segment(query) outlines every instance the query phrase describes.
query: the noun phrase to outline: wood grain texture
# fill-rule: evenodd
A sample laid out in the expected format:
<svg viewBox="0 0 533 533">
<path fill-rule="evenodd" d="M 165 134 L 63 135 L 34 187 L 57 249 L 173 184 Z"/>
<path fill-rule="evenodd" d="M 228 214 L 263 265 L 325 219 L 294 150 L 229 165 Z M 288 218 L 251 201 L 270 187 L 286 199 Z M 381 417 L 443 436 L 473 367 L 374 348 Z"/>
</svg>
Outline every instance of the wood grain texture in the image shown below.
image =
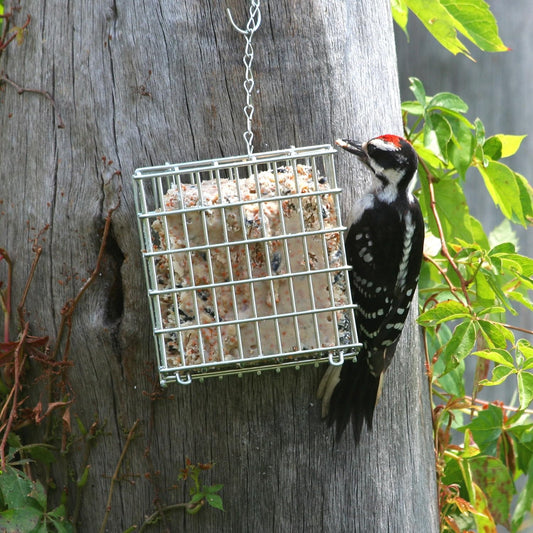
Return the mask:
<svg viewBox="0 0 533 533">
<path fill-rule="evenodd" d="M 91 470 L 80 515 L 79 531 L 94 531 L 104 515 L 109 483 L 131 425 L 140 418 L 140 427 L 126 455 L 112 501 L 107 531 L 122 531 L 155 511 L 155 503 L 172 503 L 188 497 L 185 488 L 171 489 L 186 458 L 217 464 L 205 482 L 222 483 L 226 513 L 206 509 L 193 517 L 177 511 L 149 531 L 225 532 L 256 531 L 327 532 L 437 531 L 436 491 L 427 389 L 417 331 L 412 321 L 408 325 L 376 412 L 374 433 L 365 434 L 356 452 L 348 435 L 335 446 L 332 431 L 322 423 L 315 393 L 323 369 L 310 368 L 169 387 L 162 400 L 152 401 L 155 362 L 130 179 L 136 167 L 244 153 L 243 39 L 228 25 L 223 2 L 202 1 L 108 0 L 27 0 L 17 18 L 18 23 L 30 12 L 32 21 L 22 46 L 11 46 L 1 59 L 0 68 L 21 85 L 50 91 L 67 127 L 58 130 L 55 113 L 47 100 L 35 94 L 19 95 L 7 86 L 0 93 L 0 175 L 2 207 L 0 244 L 10 250 L 17 264 L 15 296 L 20 295 L 32 256 L 28 241 L 41 226 L 51 223 L 28 305 L 35 333 L 55 335 L 63 302 L 74 296 L 81 283 L 70 275 L 84 276 L 94 266 L 106 211 L 119 200 L 101 276 L 81 302 L 74 320 L 70 382 L 76 397 L 73 411 L 88 426 L 95 419 L 105 423 L 105 433 L 97 438 L 90 457 Z M 364 139 L 386 132 L 401 133 L 399 94 L 392 24 L 387 1 L 285 1 L 263 2 L 263 23 L 256 35 L 254 70 L 256 84 L 254 126 L 257 151 L 330 142 L 341 135 Z M 337 169 L 346 214 L 371 177 L 349 156 L 339 155 Z M 55 465 L 54 475 L 60 488 L 80 472 L 81 450 L 75 444 L 68 459 Z M 227 1 L 238 23 L 244 25 L 248 7 L 243 0 Z"/>
</svg>

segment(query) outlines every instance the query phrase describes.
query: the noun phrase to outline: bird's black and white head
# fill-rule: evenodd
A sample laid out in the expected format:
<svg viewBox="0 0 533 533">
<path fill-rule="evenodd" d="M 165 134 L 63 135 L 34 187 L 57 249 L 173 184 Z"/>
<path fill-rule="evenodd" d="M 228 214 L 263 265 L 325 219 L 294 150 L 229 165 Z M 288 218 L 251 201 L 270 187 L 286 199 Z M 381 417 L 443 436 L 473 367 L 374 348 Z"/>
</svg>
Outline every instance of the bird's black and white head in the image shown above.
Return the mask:
<svg viewBox="0 0 533 533">
<path fill-rule="evenodd" d="M 336 144 L 347 151 L 354 154 L 365 164 L 369 167 L 381 182 L 383 193 L 391 199 L 399 194 L 405 193 L 410 196 L 411 190 L 414 186 L 418 160 L 415 150 L 407 140 L 395 135 L 387 134 L 372 139 L 366 142 L 362 143 L 348 139 L 337 139 Z"/>
</svg>

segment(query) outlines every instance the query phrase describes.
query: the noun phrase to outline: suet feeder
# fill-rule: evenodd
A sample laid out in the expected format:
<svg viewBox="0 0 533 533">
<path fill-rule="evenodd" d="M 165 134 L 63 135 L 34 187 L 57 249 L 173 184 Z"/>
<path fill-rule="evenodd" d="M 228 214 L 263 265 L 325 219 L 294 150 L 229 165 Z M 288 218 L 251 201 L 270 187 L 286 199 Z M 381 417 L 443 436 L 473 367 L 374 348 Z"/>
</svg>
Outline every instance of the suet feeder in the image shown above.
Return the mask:
<svg viewBox="0 0 533 533">
<path fill-rule="evenodd" d="M 161 384 L 176 382 L 186 384 L 197 378 L 252 372 L 327 361 L 336 365 L 356 355 L 358 343 L 351 297 L 340 212 L 333 156 L 336 151 L 331 145 L 322 145 L 253 154 L 251 127 L 252 106 L 247 98 L 248 131 L 244 135 L 248 148 L 248 155 L 141 168 L 134 171 L 133 182 L 143 259 Z M 258 25 L 258 20 L 245 34 L 248 41 Z M 245 85 L 249 97 L 253 83 Z"/>
</svg>

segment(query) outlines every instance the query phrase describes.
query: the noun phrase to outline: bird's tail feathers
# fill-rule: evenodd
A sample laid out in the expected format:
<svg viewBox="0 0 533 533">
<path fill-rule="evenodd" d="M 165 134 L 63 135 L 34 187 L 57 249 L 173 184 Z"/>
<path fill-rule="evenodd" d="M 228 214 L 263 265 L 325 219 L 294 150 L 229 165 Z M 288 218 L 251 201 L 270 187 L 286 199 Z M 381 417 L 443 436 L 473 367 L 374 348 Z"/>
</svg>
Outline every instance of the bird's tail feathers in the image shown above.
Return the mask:
<svg viewBox="0 0 533 533">
<path fill-rule="evenodd" d="M 328 425 L 336 425 L 336 439 L 339 440 L 351 418 L 356 446 L 360 439 L 364 420 L 370 430 L 372 426 L 374 409 L 381 389 L 381 378 L 371 374 L 365 359 L 360 356 L 356 362 L 346 361 L 341 368 L 337 367 L 326 373 L 319 388 L 319 396 L 322 400 L 323 416 L 327 416 Z"/>
</svg>

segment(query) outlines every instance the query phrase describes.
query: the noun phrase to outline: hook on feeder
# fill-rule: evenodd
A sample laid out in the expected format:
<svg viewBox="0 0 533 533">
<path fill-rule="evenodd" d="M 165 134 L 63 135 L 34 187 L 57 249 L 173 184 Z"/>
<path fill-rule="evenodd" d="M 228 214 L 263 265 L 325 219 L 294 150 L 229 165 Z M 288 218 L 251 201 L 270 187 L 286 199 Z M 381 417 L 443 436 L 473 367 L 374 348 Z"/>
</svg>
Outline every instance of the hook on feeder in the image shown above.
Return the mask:
<svg viewBox="0 0 533 533">
<path fill-rule="evenodd" d="M 248 35 L 252 34 L 257 31 L 261 23 L 261 12 L 259 8 L 259 0 L 255 4 L 252 0 L 252 5 L 250 9 L 250 18 L 247 25 L 246 30 L 241 29 L 235 22 L 232 16 L 231 11 L 229 8 L 226 9 L 227 15 L 234 29 L 243 35 Z"/>
<path fill-rule="evenodd" d="M 252 40 L 253 35 L 260 25 L 261 21 L 260 0 L 251 0 L 249 14 L 250 16 L 246 26 L 246 30 L 239 28 L 233 19 L 229 7 L 226 11 L 230 22 L 235 30 L 245 37 L 246 45 L 243 60 L 245 67 L 245 76 L 244 87 L 246 94 L 246 104 L 243 110 L 245 114 L 247 128 L 243 135 L 247 148 L 248 155 L 251 156 L 253 152 L 253 144 L 252 119 L 254 112 L 254 108 L 252 98 L 252 93 L 254 86 L 254 80 L 252 70 L 252 64 L 254 57 L 253 53 Z"/>
</svg>

